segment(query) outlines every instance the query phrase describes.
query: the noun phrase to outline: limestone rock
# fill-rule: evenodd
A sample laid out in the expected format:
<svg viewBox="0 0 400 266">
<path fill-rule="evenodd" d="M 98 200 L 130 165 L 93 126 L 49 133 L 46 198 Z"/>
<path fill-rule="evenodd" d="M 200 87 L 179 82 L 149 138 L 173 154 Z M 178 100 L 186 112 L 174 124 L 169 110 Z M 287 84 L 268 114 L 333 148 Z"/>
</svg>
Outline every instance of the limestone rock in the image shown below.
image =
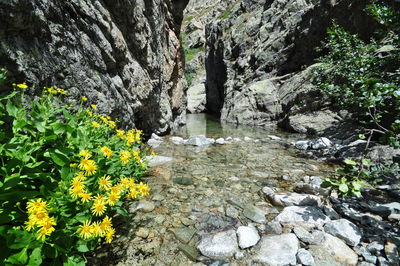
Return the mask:
<svg viewBox="0 0 400 266">
<path fill-rule="evenodd" d="M 361 234 L 357 226 L 351 222 L 345 219 L 340 219 L 338 220 L 334 220 L 329 222 L 325 224 L 324 228 L 325 232 L 326 232 L 343 240 L 349 245 L 352 246 L 357 246 L 360 241 L 361 237 Z"/>
<path fill-rule="evenodd" d="M 254 226 L 240 226 L 237 230 L 238 242 L 239 240 L 239 246 L 241 249 L 245 249 L 253 246 L 257 244 L 260 239 L 260 237 L 257 230 Z"/>
<path fill-rule="evenodd" d="M 282 266 L 287 265 L 296 265 L 296 255 L 298 251 L 299 246 L 299 242 L 295 235 L 291 233 L 287 234 L 272 236 L 265 236 L 261 239 L 260 243 L 260 247 L 256 254 L 253 261 L 268 265 Z"/>
<path fill-rule="evenodd" d="M 238 247 L 236 234 L 235 230 L 231 230 L 222 232 L 203 238 L 198 246 L 199 251 L 205 256 L 217 260 L 222 259 L 227 259 L 233 256 L 239 249 Z"/>
</svg>

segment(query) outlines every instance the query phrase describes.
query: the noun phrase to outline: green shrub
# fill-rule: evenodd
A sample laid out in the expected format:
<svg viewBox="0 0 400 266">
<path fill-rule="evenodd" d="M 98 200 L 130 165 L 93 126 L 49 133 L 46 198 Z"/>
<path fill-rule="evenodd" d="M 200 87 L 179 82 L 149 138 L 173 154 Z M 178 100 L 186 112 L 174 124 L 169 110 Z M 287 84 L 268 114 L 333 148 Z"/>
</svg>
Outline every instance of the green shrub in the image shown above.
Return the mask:
<svg viewBox="0 0 400 266">
<path fill-rule="evenodd" d="M 189 62 L 194 59 L 196 55 L 200 52 L 204 51 L 206 49 L 203 47 L 201 47 L 199 48 L 186 49 L 184 50 L 185 56 L 185 61 L 186 63 Z"/>
<path fill-rule="evenodd" d="M 386 141 L 395 146 L 399 146 L 398 142 L 400 131 L 400 43 L 399 38 L 400 30 L 399 26 L 400 16 L 388 5 L 371 4 L 367 8 L 368 13 L 373 15 L 382 26 L 375 38 L 366 42 L 361 40 L 357 35 L 351 34 L 335 23 L 328 30 L 328 38 L 321 49 L 328 53 L 318 60 L 323 63 L 317 74 L 316 83 L 321 89 L 329 94 L 338 108 L 345 109 L 357 114 L 358 118 L 365 126 L 374 128 L 386 137 Z"/>
<path fill-rule="evenodd" d="M 79 265 L 85 263 L 83 253 L 94 249 L 103 239 L 107 243 L 111 242 L 115 234 L 115 230 L 112 225 L 112 216 L 117 213 L 127 215 L 122 203 L 126 199 L 133 199 L 145 196 L 149 193 L 149 188 L 140 181 L 140 177 L 147 169 L 140 146 L 142 134 L 140 130 L 131 130 L 127 132 L 116 129 L 116 123 L 109 117 L 98 114 L 96 105 L 92 105 L 88 108 L 83 108 L 87 101 L 87 97 L 82 97 L 81 104 L 77 109 L 63 105 L 61 99 L 68 92 L 54 87 L 46 88 L 41 98 L 24 107 L 21 103 L 24 96 L 24 91 L 28 86 L 24 84 L 16 84 L 14 92 L 0 99 L 0 244 L 2 248 L 0 263 L 16 265 L 30 264 Z"/>
</svg>

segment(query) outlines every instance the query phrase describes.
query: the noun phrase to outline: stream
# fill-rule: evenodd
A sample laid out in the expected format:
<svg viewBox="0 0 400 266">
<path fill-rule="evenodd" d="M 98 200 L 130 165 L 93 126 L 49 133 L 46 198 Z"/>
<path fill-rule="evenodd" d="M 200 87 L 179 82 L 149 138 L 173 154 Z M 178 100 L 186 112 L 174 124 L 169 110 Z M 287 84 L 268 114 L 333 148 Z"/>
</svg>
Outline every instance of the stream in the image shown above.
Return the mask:
<svg viewBox="0 0 400 266">
<path fill-rule="evenodd" d="M 216 144 L 200 147 L 174 143 L 168 139 L 172 136 L 164 136 L 162 144 L 152 149 L 160 155 L 173 158 L 172 162 L 150 168 L 146 181 L 153 192 L 145 199 L 131 203 L 129 207 L 131 215 L 127 218 L 121 218 L 117 227 L 118 236 L 111 246 L 100 248 L 93 259 L 93 264 L 116 265 L 204 265 L 193 262 L 194 258 L 207 264 L 213 262 L 200 256 L 194 248 L 203 235 L 236 228 L 241 225 L 254 224 L 261 233 L 267 231 L 265 223 L 273 219 L 279 211 L 268 202 L 262 192 L 263 187 L 269 187 L 281 191 L 292 191 L 294 183 L 308 176 L 318 176 L 323 178 L 333 171 L 333 167 L 325 163 L 299 157 L 298 151 L 286 144 L 301 139 L 301 135 L 274 130 L 266 130 L 242 126 L 222 125 L 214 118 L 205 114 L 196 114 L 187 116 L 187 126 L 172 135 L 186 138 L 196 135 L 204 135 L 209 138 L 233 138 L 224 145 Z M 245 259 L 249 257 L 244 251 L 231 261 L 231 265 L 255 265 Z M 263 223 L 256 223 L 257 219 L 266 219 Z M 259 211 L 265 214 L 260 218 Z"/>
</svg>

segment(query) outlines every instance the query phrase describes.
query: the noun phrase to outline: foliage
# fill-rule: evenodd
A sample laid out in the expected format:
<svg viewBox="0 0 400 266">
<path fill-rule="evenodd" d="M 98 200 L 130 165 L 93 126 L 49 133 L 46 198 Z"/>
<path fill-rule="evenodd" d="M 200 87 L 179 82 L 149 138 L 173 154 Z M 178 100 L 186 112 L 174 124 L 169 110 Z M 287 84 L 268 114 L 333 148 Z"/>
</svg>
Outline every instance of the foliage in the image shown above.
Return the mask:
<svg viewBox="0 0 400 266">
<path fill-rule="evenodd" d="M 204 51 L 205 48 L 203 47 L 198 47 L 200 48 L 196 48 L 186 49 L 184 50 L 185 54 L 185 62 L 189 62 L 194 59 L 196 55 L 200 52 Z"/>
<path fill-rule="evenodd" d="M 194 73 L 185 73 L 185 78 L 187 82 L 188 86 L 189 86 L 191 85 L 193 80 L 196 76 L 198 74 Z"/>
<path fill-rule="evenodd" d="M 364 123 L 366 127 L 373 127 L 385 135 L 385 140 L 395 146 L 399 146 L 398 142 L 400 131 L 400 43 L 399 39 L 400 27 L 400 15 L 393 6 L 375 3 L 368 6 L 366 10 L 383 26 L 376 34 L 375 38 L 367 42 L 362 40 L 356 34 L 351 34 L 335 23 L 328 30 L 328 38 L 321 49 L 328 53 L 318 60 L 323 63 L 317 74 L 317 84 L 332 97 L 334 103 L 337 107 L 349 110 L 358 115 L 359 120 Z"/>
<path fill-rule="evenodd" d="M 0 264 L 20 265 L 24 264 L 37 265 L 41 264 L 68 265 L 77 265 L 84 264 L 83 253 L 94 249 L 103 239 L 108 243 L 112 241 L 115 231 L 112 225 L 113 214 L 127 214 L 123 206 L 124 199 L 133 199 L 145 196 L 149 193 L 149 188 L 140 181 L 140 176 L 145 172 L 147 167 L 143 157 L 144 153 L 140 148 L 142 134 L 140 130 L 116 130 L 116 123 L 109 117 L 98 114 L 95 104 L 85 108 L 87 97 L 82 97 L 80 107 L 76 109 L 63 105 L 61 99 L 68 92 L 54 87 L 46 88 L 41 98 L 34 100 L 28 107 L 21 106 L 27 84 L 16 84 L 12 93 L 0 98 L 0 241 L 1 249 Z"/>
</svg>

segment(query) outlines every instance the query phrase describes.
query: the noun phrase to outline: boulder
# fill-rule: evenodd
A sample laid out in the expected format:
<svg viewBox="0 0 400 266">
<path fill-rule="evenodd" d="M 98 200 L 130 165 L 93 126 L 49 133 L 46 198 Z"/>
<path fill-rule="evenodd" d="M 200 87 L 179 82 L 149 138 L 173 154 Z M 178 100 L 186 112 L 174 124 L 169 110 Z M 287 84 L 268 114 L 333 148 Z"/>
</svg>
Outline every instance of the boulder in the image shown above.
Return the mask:
<svg viewBox="0 0 400 266">
<path fill-rule="evenodd" d="M 306 207 L 302 206 L 301 207 L 297 206 L 291 206 L 289 207 L 285 207 L 281 213 L 276 217 L 275 217 L 274 221 L 279 222 L 284 226 L 292 227 L 296 227 L 298 226 L 307 228 L 322 227 L 326 223 L 331 220 L 326 216 L 325 216 L 321 210 L 315 207 L 309 206 Z"/>
<path fill-rule="evenodd" d="M 334 220 L 329 222 L 325 224 L 324 228 L 325 232 L 326 232 L 343 240 L 349 245 L 352 246 L 357 246 L 359 243 L 361 238 L 361 234 L 357 226 L 351 222 L 345 219 L 340 219 L 338 220 Z"/>
</svg>

